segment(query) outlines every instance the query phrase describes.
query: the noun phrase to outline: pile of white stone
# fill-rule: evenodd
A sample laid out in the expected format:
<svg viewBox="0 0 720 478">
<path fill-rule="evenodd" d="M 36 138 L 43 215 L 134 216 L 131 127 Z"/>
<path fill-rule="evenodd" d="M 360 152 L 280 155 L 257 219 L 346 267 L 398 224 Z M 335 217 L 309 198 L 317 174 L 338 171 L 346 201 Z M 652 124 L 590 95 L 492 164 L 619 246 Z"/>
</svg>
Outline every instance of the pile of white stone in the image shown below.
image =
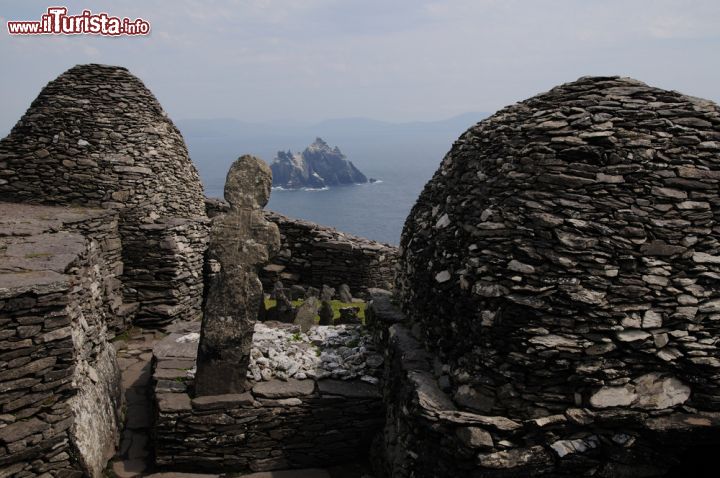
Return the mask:
<svg viewBox="0 0 720 478">
<path fill-rule="evenodd" d="M 274 379 L 286 380 L 290 378 L 299 379 L 316 379 L 329 378 L 345 380 L 358 379 L 372 383 L 377 383 L 383 358 L 374 348 L 371 338 L 362 326 L 346 325 L 313 327 L 305 333 L 299 332 L 297 327 L 269 327 L 262 323 L 256 323 L 247 378 L 257 381 L 266 381 Z"/>
</svg>

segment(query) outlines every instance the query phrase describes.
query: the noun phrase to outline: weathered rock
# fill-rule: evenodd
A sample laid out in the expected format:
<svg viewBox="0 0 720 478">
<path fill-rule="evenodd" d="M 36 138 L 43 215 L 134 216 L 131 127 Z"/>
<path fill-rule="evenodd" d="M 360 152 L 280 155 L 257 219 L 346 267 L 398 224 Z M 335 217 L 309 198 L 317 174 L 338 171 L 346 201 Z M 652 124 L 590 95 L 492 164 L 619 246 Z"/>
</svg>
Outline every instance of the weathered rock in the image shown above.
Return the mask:
<svg viewBox="0 0 720 478">
<path fill-rule="evenodd" d="M 478 427 L 461 427 L 456 430 L 456 435 L 465 446 L 472 448 L 478 448 L 485 449 L 493 447 L 493 443 L 492 436 L 486 431 Z"/>
<path fill-rule="evenodd" d="M 318 314 L 318 310 L 319 306 L 317 298 L 310 296 L 297 309 L 293 323 L 300 326 L 301 332 L 307 332 L 312 327 L 316 325 L 315 318 Z"/>
<path fill-rule="evenodd" d="M 331 303 L 326 300 L 322 300 L 320 308 L 318 313 L 320 320 L 318 325 L 333 325 L 334 313 Z"/>
<path fill-rule="evenodd" d="M 691 389 L 675 377 L 663 377 L 657 373 L 651 373 L 642 376 L 634 380 L 635 388 L 638 398 L 633 406 L 639 408 L 655 410 L 671 408 L 675 406 L 684 404 L 689 398 Z"/>
<path fill-rule="evenodd" d="M 634 387 L 625 385 L 627 386 L 609 387 L 603 387 L 590 397 L 590 404 L 596 408 L 619 407 L 626 407 L 631 405 L 637 398 Z"/>
<path fill-rule="evenodd" d="M 300 300 L 305 298 L 306 296 L 306 292 L 305 288 L 301 285 L 296 284 L 291 286 L 290 291 L 290 299 L 293 300 Z"/>
<path fill-rule="evenodd" d="M 248 376 L 259 382 L 280 379 L 334 378 L 345 380 L 363 379 L 371 383 L 377 383 L 383 362 L 383 358 L 376 350 L 371 338 L 362 328 L 353 326 L 313 327 L 306 333 L 298 332 L 298 327 L 288 325 L 268 327 L 262 324 L 256 324 Z"/>
<path fill-rule="evenodd" d="M 241 394 L 228 394 L 197 397 L 191 401 L 192 407 L 193 409 L 202 410 L 207 410 L 224 409 L 236 406 L 249 405 L 253 405 L 253 397 L 250 393 L 246 392 Z"/>
<path fill-rule="evenodd" d="M 0 403 L 3 413 L 0 417 L 0 468 L 7 476 L 35 476 L 34 470 L 41 469 L 53 474 L 71 473 L 99 476 L 113 453 L 119 439 L 120 411 L 123 405 L 119 370 L 114 347 L 110 342 L 114 330 L 122 330 L 129 316 L 120 314 L 126 307 L 122 300 L 121 285 L 117 275 L 122 269 L 121 249 L 117 211 L 75 207 L 71 208 L 23 204 L 0 203 Z"/>
<path fill-rule="evenodd" d="M 208 254 L 208 259 L 217 261 L 220 267 L 219 271 L 209 278 L 198 354 L 195 387 L 197 396 L 242 393 L 248 388 L 246 377 L 254 325 L 260 302 L 263 298 L 262 286 L 257 276 L 256 268 L 266 263 L 279 250 L 279 232 L 275 225 L 265 220 L 262 210 L 270 197 L 271 173 L 268 167 L 260 160 L 251 156 L 242 156 L 229 169 L 225 187 L 225 198 L 230 205 L 230 212 L 213 217 Z"/>
<path fill-rule="evenodd" d="M 378 388 L 371 384 L 359 381 L 321 380 L 317 382 L 319 391 L 324 395 L 336 395 L 355 398 L 379 398 L 379 393 Z"/>
<path fill-rule="evenodd" d="M 271 307 L 266 315 L 268 320 L 272 320 L 286 323 L 290 323 L 294 320 L 296 313 L 295 309 L 287 295 L 287 289 L 284 288 L 282 282 L 278 281 L 275 284 L 271 293 L 271 298 L 275 300 L 276 302 L 275 306 Z"/>
<path fill-rule="evenodd" d="M 336 322 L 337 324 L 358 325 L 362 323 L 362 322 L 358 314 L 359 314 L 360 308 L 358 307 L 343 307 L 339 309 L 340 316 Z"/>
<path fill-rule="evenodd" d="M 285 291 L 285 287 L 281 281 L 276 281 L 273 285 L 272 291 L 270 293 L 270 298 L 276 300 L 277 300 L 279 296 L 286 297 Z"/>
<path fill-rule="evenodd" d="M 365 183 L 369 180 L 351 162 L 347 160 L 337 147 L 331 149 L 327 143 L 320 138 L 317 139 L 301 153 L 279 151 L 271 166 L 273 173 L 273 185 L 289 189 L 306 188 L 321 188 L 346 184 Z"/>
<path fill-rule="evenodd" d="M 261 269 L 261 280 L 266 288 L 270 288 L 276 280 L 282 280 L 286 286 L 299 285 L 305 287 L 321 288 L 323 284 L 347 284 L 356 296 L 362 297 L 369 288 L 393 289 L 399 248 L 342 232 L 333 228 L 306 221 L 291 218 L 266 210 L 266 218 L 278 225 L 281 233 L 281 250 L 272 260 L 271 264 Z"/>
<path fill-rule="evenodd" d="M 351 303 L 353 298 L 351 293 L 350 288 L 347 284 L 342 284 L 339 286 L 338 293 L 338 297 L 341 302 L 346 303 Z"/>
<path fill-rule="evenodd" d="M 312 380 L 298 380 L 290 379 L 286 381 L 275 380 L 256 384 L 252 390 L 254 395 L 263 398 L 283 398 L 296 397 L 302 395 L 308 395 L 314 392 L 315 382 Z"/>
<path fill-rule="evenodd" d="M 495 397 L 493 392 L 480 387 L 472 387 L 468 385 L 462 385 L 457 390 L 453 397 L 454 401 L 459 405 L 479 412 L 484 413 L 491 411 L 495 402 Z"/>
<path fill-rule="evenodd" d="M 335 289 L 326 285 L 323 285 L 320 294 L 320 299 L 323 301 L 332 301 L 335 295 Z"/>
<path fill-rule="evenodd" d="M 519 465 L 528 476 L 654 476 L 667 474 L 686 450 L 707 444 L 704 424 L 671 435 L 646 428 L 647 415 L 715 414 L 720 408 L 720 391 L 715 383 L 720 367 L 719 316 L 720 244 L 718 240 L 720 153 L 717 148 L 720 109 L 714 103 L 619 77 L 586 77 L 513 105 L 474 125 L 458 138 L 410 212 L 403 231 L 396 289 L 410 329 L 433 359 L 427 361 L 443 392 L 452 396 L 459 411 L 418 413 L 417 394 L 420 388 L 411 378 L 423 361 L 418 350 L 407 350 L 408 338 L 381 331 L 375 332 L 399 349 L 389 356 L 391 382 L 384 387 L 389 420 L 385 430 L 387 476 L 520 476 Z M 523 424 L 513 436 L 493 434 L 493 447 L 473 464 L 441 443 L 453 417 L 465 425 L 477 414 L 505 417 Z M 532 431 L 541 418 L 567 416 L 544 426 L 553 431 L 543 435 Z M 573 409 L 588 409 L 587 420 L 576 421 L 565 413 Z"/>
</svg>

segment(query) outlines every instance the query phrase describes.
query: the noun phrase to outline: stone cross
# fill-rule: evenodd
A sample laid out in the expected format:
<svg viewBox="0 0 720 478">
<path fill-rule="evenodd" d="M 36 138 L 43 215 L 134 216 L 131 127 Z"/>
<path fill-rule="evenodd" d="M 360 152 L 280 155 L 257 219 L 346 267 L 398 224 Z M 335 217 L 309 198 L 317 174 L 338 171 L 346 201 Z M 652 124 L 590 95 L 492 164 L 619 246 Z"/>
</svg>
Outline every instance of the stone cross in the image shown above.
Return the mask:
<svg viewBox="0 0 720 478">
<path fill-rule="evenodd" d="M 246 154 L 235 161 L 228 172 L 224 193 L 225 199 L 230 205 L 229 211 L 214 218 L 211 228 L 209 245 L 207 255 L 206 294 L 200 341 L 198 351 L 195 390 L 197 396 L 242 393 L 249 387 L 246 376 L 254 327 L 263 296 L 262 284 L 258 278 L 258 268 L 266 263 L 280 249 L 280 237 L 278 227 L 265 219 L 262 208 L 268 203 L 273 176 L 270 169 L 262 160 Z"/>
</svg>

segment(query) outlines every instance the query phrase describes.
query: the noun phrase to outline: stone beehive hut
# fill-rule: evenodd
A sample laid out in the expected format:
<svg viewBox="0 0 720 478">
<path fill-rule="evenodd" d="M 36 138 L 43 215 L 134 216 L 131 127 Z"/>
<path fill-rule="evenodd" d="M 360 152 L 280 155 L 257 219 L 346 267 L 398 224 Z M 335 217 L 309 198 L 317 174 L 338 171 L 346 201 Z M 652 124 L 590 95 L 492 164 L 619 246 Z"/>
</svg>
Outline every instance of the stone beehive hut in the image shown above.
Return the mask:
<svg viewBox="0 0 720 478">
<path fill-rule="evenodd" d="M 206 240 L 206 220 L 202 187 L 196 170 L 190 160 L 182 137 L 150 91 L 124 68 L 92 64 L 73 67 L 46 86 L 8 136 L 0 142 L 0 199 L 7 201 L 113 208 L 119 210 L 124 264 L 123 282 L 126 303 L 139 305 L 137 319 L 144 322 L 166 321 L 176 317 L 192 317 L 198 315 L 202 292 L 202 254 Z"/>
<path fill-rule="evenodd" d="M 720 407 L 720 194 L 720 108 L 712 102 L 656 88 L 628 78 L 590 76 L 506 108 L 465 132 L 454 144 L 408 217 L 401 241 L 402 255 L 398 282 L 403 308 L 427 348 L 435 353 L 438 382 L 460 411 L 515 420 L 511 436 L 464 434 L 465 442 L 487 448 L 477 459 L 480 469 L 492 470 L 521 465 L 556 468 L 569 462 L 585 470 L 601 468 L 607 473 L 632 472 L 646 476 L 663 472 L 680 446 L 666 438 L 651 446 L 654 433 L 712 428 Z"/>
</svg>

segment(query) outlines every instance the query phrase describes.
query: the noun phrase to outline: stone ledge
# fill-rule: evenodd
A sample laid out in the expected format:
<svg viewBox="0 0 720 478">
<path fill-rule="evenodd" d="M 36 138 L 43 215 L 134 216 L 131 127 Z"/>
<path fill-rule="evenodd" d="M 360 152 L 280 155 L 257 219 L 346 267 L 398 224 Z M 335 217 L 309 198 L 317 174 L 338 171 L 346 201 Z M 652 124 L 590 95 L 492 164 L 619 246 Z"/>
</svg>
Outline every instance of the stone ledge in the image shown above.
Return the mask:
<svg viewBox="0 0 720 478">
<path fill-rule="evenodd" d="M 275 399 L 282 398 L 287 398 L 310 395 L 315 391 L 315 382 L 312 380 L 304 380 L 288 379 L 287 381 L 273 380 L 266 382 L 260 382 L 253 386 L 252 391 L 254 395 L 258 397 Z"/>
<path fill-rule="evenodd" d="M 380 398 L 381 394 L 377 386 L 360 381 L 320 380 L 317 382 L 319 391 L 323 395 L 337 395 L 350 398 Z"/>
<path fill-rule="evenodd" d="M 252 406 L 254 402 L 253 396 L 248 392 L 241 394 L 228 394 L 209 396 L 205 396 L 197 397 L 191 400 L 192 409 L 203 410 L 228 409 L 246 406 Z"/>
<path fill-rule="evenodd" d="M 40 270 L 42 271 L 31 271 L 8 273 L 4 273 L 0 274 L 0 299 L 4 299 L 23 294 L 30 293 L 40 295 L 65 291 L 70 287 L 69 276 L 52 271 Z"/>
<path fill-rule="evenodd" d="M 161 393 L 156 396 L 159 409 L 161 413 L 187 411 L 192 410 L 192 406 L 190 398 L 186 393 Z"/>
</svg>

